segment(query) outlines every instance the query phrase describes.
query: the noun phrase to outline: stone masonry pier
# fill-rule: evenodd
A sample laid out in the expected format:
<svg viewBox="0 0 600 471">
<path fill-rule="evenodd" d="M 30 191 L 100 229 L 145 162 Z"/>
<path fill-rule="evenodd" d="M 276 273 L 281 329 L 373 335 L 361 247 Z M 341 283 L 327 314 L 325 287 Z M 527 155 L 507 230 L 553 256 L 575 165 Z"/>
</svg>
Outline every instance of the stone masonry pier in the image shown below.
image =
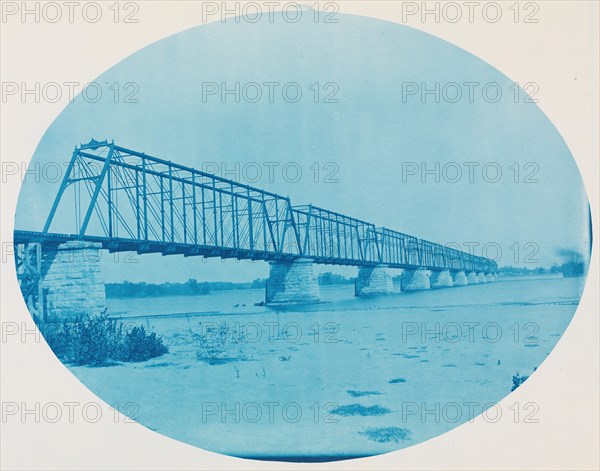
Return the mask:
<svg viewBox="0 0 600 471">
<path fill-rule="evenodd" d="M 478 278 L 477 273 L 472 271 L 467 273 L 467 280 L 469 285 L 476 284 L 480 283 Z"/>
<path fill-rule="evenodd" d="M 373 267 L 359 267 L 358 272 L 358 276 L 355 282 L 355 296 L 366 296 L 392 294 L 394 292 L 392 277 L 385 266 L 375 266 Z"/>
<path fill-rule="evenodd" d="M 320 302 L 320 293 L 318 279 L 314 271 L 314 265 L 312 260 L 299 258 L 291 262 L 270 262 L 270 273 L 266 285 L 266 291 L 265 300 L 266 304 L 303 304 L 316 303 Z"/>
<path fill-rule="evenodd" d="M 440 288 L 451 287 L 454 285 L 453 280 L 450 273 L 450 270 L 433 270 L 430 278 L 430 282 L 431 288 Z"/>
<path fill-rule="evenodd" d="M 453 278 L 453 286 L 465 286 L 469 284 L 467 280 L 467 277 L 464 270 L 461 270 L 457 271 L 452 274 Z"/>
<path fill-rule="evenodd" d="M 430 278 L 432 273 L 430 270 L 424 269 L 418 269 L 414 270 L 410 269 L 404 269 L 402 276 L 402 291 L 409 291 L 426 290 L 431 288 Z"/>
<path fill-rule="evenodd" d="M 101 244 L 92 242 L 71 241 L 46 249 L 42 260 L 42 273 L 46 319 L 51 320 L 73 319 L 79 316 L 93 315 L 101 313 L 106 307 L 105 287 L 100 268 Z"/>
</svg>

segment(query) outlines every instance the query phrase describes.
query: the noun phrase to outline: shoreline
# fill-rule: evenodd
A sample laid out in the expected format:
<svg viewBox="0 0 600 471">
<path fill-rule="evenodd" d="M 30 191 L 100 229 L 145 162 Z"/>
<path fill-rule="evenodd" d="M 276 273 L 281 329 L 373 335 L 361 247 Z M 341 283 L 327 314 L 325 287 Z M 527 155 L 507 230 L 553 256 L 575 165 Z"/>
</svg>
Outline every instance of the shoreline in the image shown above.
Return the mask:
<svg viewBox="0 0 600 471">
<path fill-rule="evenodd" d="M 577 304 L 577 299 L 565 298 L 551 302 L 546 298 L 528 299 L 527 293 L 532 285 L 520 283 L 523 279 L 505 279 L 503 283 L 494 283 L 465 286 L 454 289 L 447 288 L 441 289 L 394 293 L 388 295 L 363 298 L 355 297 L 353 287 L 345 285 L 333 285 L 322 288 L 322 299 L 321 303 L 280 305 L 266 305 L 258 301 L 263 300 L 264 292 L 260 289 L 225 290 L 213 293 L 209 296 L 170 296 L 158 297 L 149 305 L 144 298 L 109 299 L 109 317 L 126 321 L 161 319 L 202 318 L 226 317 L 280 314 L 327 313 L 334 311 L 350 313 L 358 311 L 369 312 L 392 309 L 396 312 L 408 312 L 416 310 L 426 310 L 430 311 L 479 307 L 491 308 L 513 306 L 537 306 L 555 303 L 569 305 Z M 554 285 L 563 283 L 579 285 L 577 278 L 550 277 L 544 278 L 528 279 L 528 281 Z M 509 296 L 504 292 L 507 288 L 513 293 Z"/>
<path fill-rule="evenodd" d="M 264 291 L 265 287 L 237 287 L 228 289 L 215 289 L 205 293 L 193 293 L 171 294 L 167 294 L 148 296 L 121 296 L 107 295 L 107 299 L 160 299 L 170 297 L 185 297 L 208 296 L 215 294 L 232 292 L 233 291 Z M 584 277 L 585 275 L 564 276 L 561 272 L 557 274 L 523 275 L 515 275 L 505 276 L 499 275 L 495 282 L 506 281 L 544 280 L 549 279 L 576 278 Z M 322 284 L 318 285 L 321 289 L 354 286 L 353 281 L 352 283 Z M 112 284 L 130 283 L 128 282 L 120 282 L 118 283 L 109 283 Z M 399 286 L 395 282 L 393 286 Z M 486 283 L 477 283 L 481 285 Z"/>
</svg>

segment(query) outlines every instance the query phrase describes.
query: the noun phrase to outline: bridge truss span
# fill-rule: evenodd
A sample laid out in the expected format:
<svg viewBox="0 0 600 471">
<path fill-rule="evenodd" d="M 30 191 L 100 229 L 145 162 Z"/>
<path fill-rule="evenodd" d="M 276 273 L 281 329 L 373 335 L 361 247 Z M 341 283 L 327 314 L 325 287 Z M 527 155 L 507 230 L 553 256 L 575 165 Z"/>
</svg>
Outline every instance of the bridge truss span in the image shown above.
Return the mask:
<svg viewBox="0 0 600 471">
<path fill-rule="evenodd" d="M 16 231 L 15 240 L 43 241 L 78 240 L 101 242 L 103 248 L 113 251 L 157 252 L 167 254 L 277 261 L 310 258 L 316 263 L 361 266 L 386 266 L 392 268 L 408 268 L 445 269 L 495 273 L 498 267 L 494 261 L 366 222 L 340 213 L 311 205 L 292 206 L 290 198 L 116 145 L 114 142 L 92 140 L 75 148 L 42 232 Z M 69 221 L 72 227 L 65 227 L 65 221 Z M 76 217 L 67 216 L 72 210 Z"/>
</svg>

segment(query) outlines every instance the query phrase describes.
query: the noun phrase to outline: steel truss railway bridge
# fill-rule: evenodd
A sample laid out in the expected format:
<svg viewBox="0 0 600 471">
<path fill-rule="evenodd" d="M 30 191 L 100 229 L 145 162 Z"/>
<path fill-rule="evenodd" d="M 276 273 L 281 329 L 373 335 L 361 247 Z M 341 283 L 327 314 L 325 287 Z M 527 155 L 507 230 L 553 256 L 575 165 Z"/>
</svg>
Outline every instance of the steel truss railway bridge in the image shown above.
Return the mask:
<svg viewBox="0 0 600 471">
<path fill-rule="evenodd" d="M 319 302 L 319 290 L 312 264 L 352 265 L 359 268 L 355 291 L 358 296 L 394 293 L 390 269 L 402 270 L 402 291 L 466 285 L 495 281 L 498 265 L 493 261 L 335 212 L 311 205 L 294 207 L 289 198 L 119 146 L 112 142 L 93 140 L 76 147 L 42 231 L 15 230 L 14 237 L 17 272 L 22 292 L 32 313 L 41 317 L 76 315 L 103 308 L 105 297 L 99 262 L 100 251 L 150 253 L 270 261 L 270 273 L 266 288 L 266 304 Z M 65 231 L 65 220 L 72 225 Z"/>
</svg>

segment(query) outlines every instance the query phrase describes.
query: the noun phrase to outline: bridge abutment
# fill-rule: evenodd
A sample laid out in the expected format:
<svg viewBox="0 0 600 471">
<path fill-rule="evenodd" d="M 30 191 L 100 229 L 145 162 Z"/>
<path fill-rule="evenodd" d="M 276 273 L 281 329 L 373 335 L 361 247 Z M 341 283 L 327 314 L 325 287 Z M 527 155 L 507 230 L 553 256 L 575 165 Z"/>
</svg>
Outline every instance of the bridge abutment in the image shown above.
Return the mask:
<svg viewBox="0 0 600 471">
<path fill-rule="evenodd" d="M 452 274 L 453 282 L 453 286 L 465 286 L 469 284 L 467 278 L 466 274 L 464 270 L 460 270 L 453 273 Z"/>
<path fill-rule="evenodd" d="M 485 273 L 481 272 L 480 271 L 477 275 L 478 281 L 480 283 L 486 283 L 487 281 Z"/>
<path fill-rule="evenodd" d="M 318 283 L 318 279 L 314 271 L 314 265 L 311 259 L 302 258 L 289 262 L 271 262 L 269 277 L 266 283 L 266 289 L 265 300 L 266 304 L 303 304 L 316 303 L 320 302 L 320 292 Z"/>
<path fill-rule="evenodd" d="M 42 268 L 42 288 L 44 292 L 45 316 L 47 320 L 57 320 L 72 319 L 82 316 L 100 314 L 106 307 L 105 285 L 101 275 L 100 259 L 102 246 L 98 243 L 78 241 L 71 241 L 62 244 L 44 249 Z"/>
<path fill-rule="evenodd" d="M 430 279 L 431 271 L 426 269 L 404 269 L 402 276 L 402 291 L 407 291 L 426 290 L 431 288 Z"/>
<path fill-rule="evenodd" d="M 480 283 L 476 272 L 472 271 L 467 273 L 467 280 L 469 285 L 476 284 Z"/>
<path fill-rule="evenodd" d="M 385 266 L 375 266 L 373 267 L 359 267 L 358 272 L 358 276 L 355 282 L 355 296 L 363 296 L 384 295 L 394 293 L 392 277 Z"/>
<path fill-rule="evenodd" d="M 450 274 L 450 270 L 433 270 L 430 279 L 430 284 L 431 288 L 439 288 L 450 287 L 454 286 L 453 280 Z"/>
</svg>

